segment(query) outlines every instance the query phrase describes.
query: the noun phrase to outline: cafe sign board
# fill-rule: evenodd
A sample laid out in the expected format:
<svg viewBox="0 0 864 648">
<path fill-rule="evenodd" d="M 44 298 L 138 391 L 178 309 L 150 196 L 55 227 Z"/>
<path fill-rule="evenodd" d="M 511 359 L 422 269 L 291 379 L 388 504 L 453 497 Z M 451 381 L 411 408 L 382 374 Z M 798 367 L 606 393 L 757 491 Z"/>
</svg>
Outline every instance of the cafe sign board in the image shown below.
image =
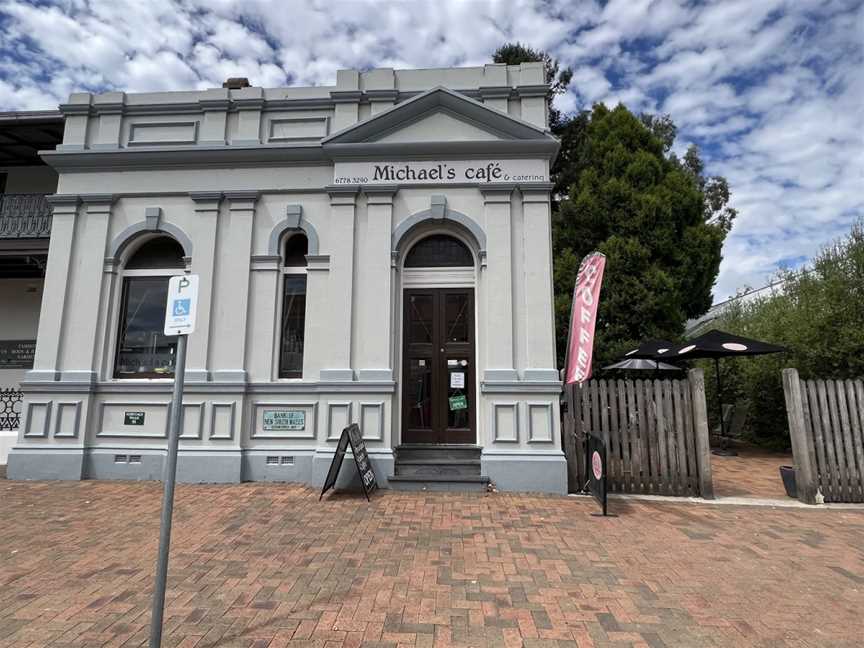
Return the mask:
<svg viewBox="0 0 864 648">
<path fill-rule="evenodd" d="M 442 161 L 428 160 L 406 161 L 337 161 L 334 166 L 334 184 L 354 185 L 429 184 L 433 185 L 464 184 L 549 182 L 548 161 L 537 159 L 479 159 L 477 160 L 450 160 Z"/>
<path fill-rule="evenodd" d="M 264 431 L 296 431 L 305 429 L 305 416 L 306 412 L 303 410 L 263 410 L 263 427 Z"/>
</svg>

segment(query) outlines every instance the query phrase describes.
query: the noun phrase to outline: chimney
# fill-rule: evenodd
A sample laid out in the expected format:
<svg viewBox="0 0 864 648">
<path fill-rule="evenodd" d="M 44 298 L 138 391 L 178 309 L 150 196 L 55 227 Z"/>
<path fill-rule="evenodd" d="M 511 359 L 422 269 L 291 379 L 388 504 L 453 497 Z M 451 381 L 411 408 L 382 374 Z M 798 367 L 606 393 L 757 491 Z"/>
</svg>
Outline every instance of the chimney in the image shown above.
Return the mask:
<svg viewBox="0 0 864 648">
<path fill-rule="evenodd" d="M 233 77 L 227 79 L 222 85 L 223 88 L 233 89 L 240 89 L 250 87 L 250 83 L 247 77 Z"/>
</svg>

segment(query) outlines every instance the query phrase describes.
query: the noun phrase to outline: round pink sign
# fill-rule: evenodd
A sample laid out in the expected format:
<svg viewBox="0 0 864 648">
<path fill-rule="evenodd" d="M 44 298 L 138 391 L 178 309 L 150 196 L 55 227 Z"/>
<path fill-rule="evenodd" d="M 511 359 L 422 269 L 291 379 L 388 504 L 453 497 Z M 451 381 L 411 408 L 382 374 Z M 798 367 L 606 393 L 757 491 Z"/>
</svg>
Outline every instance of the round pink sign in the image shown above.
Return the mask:
<svg viewBox="0 0 864 648">
<path fill-rule="evenodd" d="M 598 451 L 594 451 L 592 455 L 592 468 L 594 476 L 597 480 L 601 479 L 603 475 L 603 470 L 602 461 Z"/>
</svg>

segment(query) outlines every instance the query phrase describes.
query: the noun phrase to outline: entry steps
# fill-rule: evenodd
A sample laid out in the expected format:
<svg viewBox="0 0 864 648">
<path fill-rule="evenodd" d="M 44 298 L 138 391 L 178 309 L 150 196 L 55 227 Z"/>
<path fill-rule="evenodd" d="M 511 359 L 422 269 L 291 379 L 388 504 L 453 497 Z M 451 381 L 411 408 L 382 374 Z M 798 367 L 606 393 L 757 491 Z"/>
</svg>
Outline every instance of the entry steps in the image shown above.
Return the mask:
<svg viewBox="0 0 864 648">
<path fill-rule="evenodd" d="M 481 447 L 476 445 L 404 444 L 395 448 L 395 474 L 388 477 L 390 488 L 395 490 L 416 491 L 486 491 L 490 480 L 481 474 Z"/>
</svg>

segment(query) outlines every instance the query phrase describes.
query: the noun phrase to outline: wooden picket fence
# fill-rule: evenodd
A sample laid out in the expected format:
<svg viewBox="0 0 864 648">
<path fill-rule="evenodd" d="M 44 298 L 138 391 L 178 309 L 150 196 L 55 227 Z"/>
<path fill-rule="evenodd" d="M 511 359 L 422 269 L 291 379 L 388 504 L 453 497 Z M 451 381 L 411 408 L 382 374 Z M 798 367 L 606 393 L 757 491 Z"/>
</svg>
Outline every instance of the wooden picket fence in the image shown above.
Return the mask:
<svg viewBox="0 0 864 648">
<path fill-rule="evenodd" d="M 864 380 L 801 380 L 796 369 L 783 369 L 783 382 L 796 474 L 796 484 L 799 500 L 808 503 L 817 503 L 817 492 L 828 502 L 864 502 Z"/>
<path fill-rule="evenodd" d="M 588 481 L 585 448 L 586 434 L 591 432 L 607 441 L 607 483 L 610 492 L 713 497 L 703 372 L 700 368 L 689 372 L 688 380 L 592 380 L 582 385 L 568 385 L 564 391 L 563 443 L 568 465 L 568 485 L 571 492 L 579 491 Z"/>
</svg>

